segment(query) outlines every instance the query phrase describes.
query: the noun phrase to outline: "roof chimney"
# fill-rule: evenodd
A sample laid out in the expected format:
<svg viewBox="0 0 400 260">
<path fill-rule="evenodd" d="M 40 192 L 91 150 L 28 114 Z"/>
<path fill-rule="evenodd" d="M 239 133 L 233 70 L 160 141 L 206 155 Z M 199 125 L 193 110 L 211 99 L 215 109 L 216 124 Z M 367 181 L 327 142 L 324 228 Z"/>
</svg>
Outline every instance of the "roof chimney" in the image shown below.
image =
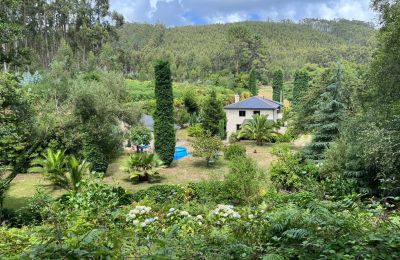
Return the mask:
<svg viewBox="0 0 400 260">
<path fill-rule="evenodd" d="M 235 103 L 239 102 L 240 100 L 240 96 L 237 92 L 235 95 Z"/>
</svg>

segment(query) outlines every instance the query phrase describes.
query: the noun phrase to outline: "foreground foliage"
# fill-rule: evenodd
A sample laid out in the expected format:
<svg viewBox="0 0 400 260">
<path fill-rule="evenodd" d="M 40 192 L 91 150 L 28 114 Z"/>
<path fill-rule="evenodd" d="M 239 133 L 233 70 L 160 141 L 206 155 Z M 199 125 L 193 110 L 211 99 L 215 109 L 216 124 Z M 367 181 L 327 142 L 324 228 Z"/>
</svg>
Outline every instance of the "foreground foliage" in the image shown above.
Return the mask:
<svg viewBox="0 0 400 260">
<path fill-rule="evenodd" d="M 350 197 L 335 201 L 325 200 L 309 192 L 289 193 L 289 194 L 270 192 L 260 198 L 260 202 L 251 206 L 235 206 L 213 196 L 211 186 L 199 189 L 202 184 L 193 184 L 186 186 L 172 186 L 141 192 L 143 200 L 136 201 L 121 189 L 112 188 L 104 184 L 99 179 L 83 183 L 81 192 L 45 203 L 40 211 L 43 219 L 40 225 L 20 228 L 0 227 L 0 246 L 1 256 L 6 258 L 21 257 L 45 258 L 50 257 L 84 258 L 113 257 L 119 258 L 128 257 L 167 258 L 171 259 L 194 258 L 217 259 L 260 259 L 274 256 L 280 259 L 299 258 L 303 259 L 344 258 L 351 259 L 355 258 L 372 259 L 379 257 L 385 259 L 399 257 L 400 235 L 399 231 L 400 219 L 399 214 L 385 212 L 383 205 L 376 203 L 365 204 L 358 202 L 357 197 Z M 199 201 L 208 200 L 206 204 Z"/>
</svg>

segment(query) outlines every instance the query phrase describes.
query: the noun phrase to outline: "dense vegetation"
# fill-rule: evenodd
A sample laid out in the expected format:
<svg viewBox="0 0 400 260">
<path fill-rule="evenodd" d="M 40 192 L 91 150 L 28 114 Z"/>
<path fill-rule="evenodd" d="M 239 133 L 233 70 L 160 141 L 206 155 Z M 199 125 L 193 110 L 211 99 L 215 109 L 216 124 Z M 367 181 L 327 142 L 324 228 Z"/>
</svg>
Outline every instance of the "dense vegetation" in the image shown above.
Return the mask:
<svg viewBox="0 0 400 260">
<path fill-rule="evenodd" d="M 287 21 L 283 22 L 245 22 L 221 25 L 188 26 L 172 28 L 166 28 L 161 25 L 126 24 L 118 30 L 119 40 L 115 45 L 124 52 L 126 57 L 124 65 L 125 71 L 141 79 L 151 78 L 152 68 L 151 64 L 153 60 L 162 57 L 170 59 L 174 77 L 179 80 L 206 80 L 210 78 L 212 81 L 234 83 L 234 74 L 241 72 L 248 73 L 252 67 L 256 69 L 264 83 L 271 81 L 274 72 L 280 68 L 284 69 L 286 79 L 292 75 L 296 69 L 307 63 L 313 63 L 323 67 L 340 59 L 358 63 L 366 63 L 369 59 L 374 40 L 375 31 L 371 25 L 362 22 L 342 20 L 332 21 L 309 19 L 298 24 Z"/>
<path fill-rule="evenodd" d="M 71 5 L 71 1 L 6 1 L 1 10 L 0 28 L 6 28 L 9 36 L 1 35 L 3 69 L 0 73 L 0 203 L 17 177 L 32 172 L 45 178 L 54 189 L 62 189 L 62 195 L 52 196 L 41 187 L 18 211 L 0 207 L 0 259 L 35 258 L 45 259 L 118 258 L 170 259 L 400 259 L 400 87 L 398 62 L 400 58 L 400 1 L 373 0 L 372 5 L 380 15 L 380 26 L 376 39 L 371 39 L 376 31 L 366 23 L 345 20 L 331 21 L 309 19 L 297 24 L 289 22 L 247 22 L 231 24 L 166 28 L 161 25 L 122 24 L 122 17 L 108 11 L 108 1 L 77 1 L 77 5 Z M 226 118 L 222 105 L 232 102 L 236 91 L 243 99 L 264 89 L 265 82 L 273 85 L 273 99 L 288 103 L 282 120 L 272 122 L 262 115 L 256 115 L 244 123 L 236 135 L 224 145 Z M 228 166 L 225 175 L 212 175 L 210 179 L 178 185 L 154 184 L 161 181 L 159 170 L 170 166 L 177 139 L 174 124 L 179 125 L 189 137 L 183 141 L 192 144 L 193 156 L 204 159 L 188 171 L 216 169 L 221 161 Z M 134 192 L 105 182 L 107 167 L 130 145 L 135 145 L 138 151 L 125 150 L 123 170 L 129 182 L 151 187 Z M 154 116 L 155 152 L 142 152 L 143 146 L 151 145 L 152 135 L 142 122 L 144 113 Z M 266 142 L 271 150 L 272 164 L 267 168 L 252 158 Z M 295 147 L 291 140 L 311 134 L 311 142 Z M 172 84 L 172 79 L 192 81 Z M 247 145 L 250 141 L 255 143 L 250 152 Z M 249 141 L 236 144 L 242 137 Z M 174 171 L 178 160 L 168 170 Z M 33 74 L 27 68 L 40 70 Z M 101 37 L 90 41 L 92 35 Z"/>
</svg>

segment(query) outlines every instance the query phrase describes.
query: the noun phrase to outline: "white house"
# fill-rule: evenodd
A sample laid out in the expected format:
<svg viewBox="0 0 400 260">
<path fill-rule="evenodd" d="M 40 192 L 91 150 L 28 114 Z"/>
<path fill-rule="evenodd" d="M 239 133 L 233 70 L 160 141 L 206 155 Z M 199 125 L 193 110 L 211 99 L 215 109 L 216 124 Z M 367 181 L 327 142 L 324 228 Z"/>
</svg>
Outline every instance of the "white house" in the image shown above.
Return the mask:
<svg viewBox="0 0 400 260">
<path fill-rule="evenodd" d="M 242 101 L 239 100 L 239 95 L 235 95 L 235 103 L 225 106 L 224 109 L 226 113 L 227 119 L 226 132 L 227 130 L 227 137 L 229 138 L 231 134 L 237 132 L 240 128 L 243 123 L 247 120 L 252 119 L 253 115 L 256 114 L 266 115 L 269 120 L 275 121 L 282 118 L 283 112 L 283 104 L 275 101 L 263 98 L 258 96 L 254 96 Z"/>
</svg>

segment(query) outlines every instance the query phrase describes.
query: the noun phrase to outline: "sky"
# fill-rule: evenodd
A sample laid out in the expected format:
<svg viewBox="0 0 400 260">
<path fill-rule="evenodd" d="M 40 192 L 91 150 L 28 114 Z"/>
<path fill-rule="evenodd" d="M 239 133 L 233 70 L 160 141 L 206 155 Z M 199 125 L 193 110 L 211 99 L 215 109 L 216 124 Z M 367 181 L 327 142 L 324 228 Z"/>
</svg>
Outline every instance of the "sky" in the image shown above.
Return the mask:
<svg viewBox="0 0 400 260">
<path fill-rule="evenodd" d="M 291 19 L 289 20 L 298 21 L 307 18 L 321 18 L 328 19 L 343 18 L 351 20 L 360 20 L 370 22 L 374 22 L 376 19 L 375 13 L 370 9 L 370 0 L 110 0 L 111 8 L 124 15 L 125 19 L 130 22 L 162 23 L 168 26 L 193 25 L 198 24 L 223 23 L 236 22 L 245 20 L 264 21 L 269 19 L 276 20 Z"/>
</svg>

